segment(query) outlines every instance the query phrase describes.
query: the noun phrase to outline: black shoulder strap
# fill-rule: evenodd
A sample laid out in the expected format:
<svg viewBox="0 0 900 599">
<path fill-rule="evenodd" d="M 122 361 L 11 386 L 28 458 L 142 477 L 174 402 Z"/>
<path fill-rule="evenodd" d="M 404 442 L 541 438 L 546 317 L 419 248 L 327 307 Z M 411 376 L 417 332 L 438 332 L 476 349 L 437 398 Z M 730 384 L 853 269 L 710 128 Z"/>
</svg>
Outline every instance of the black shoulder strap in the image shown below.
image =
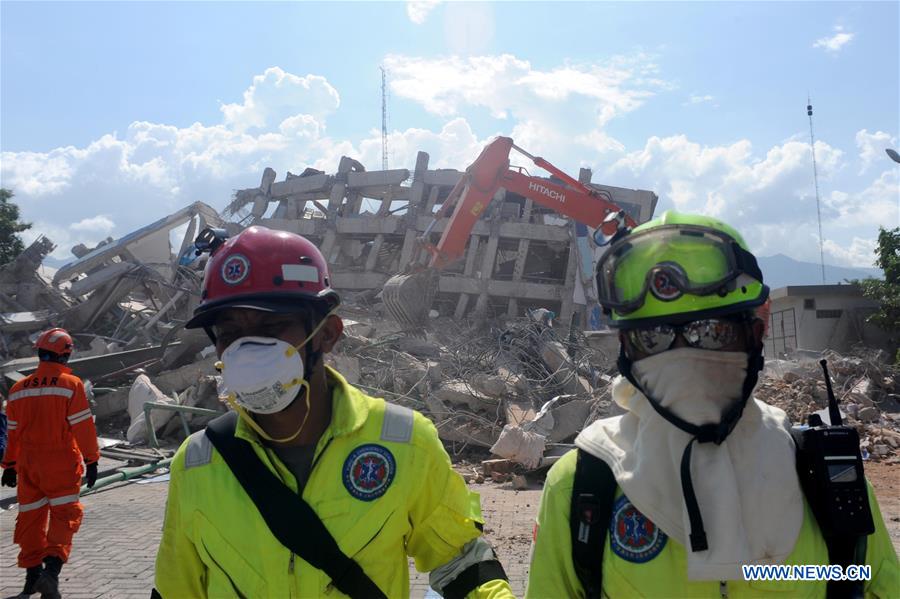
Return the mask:
<svg viewBox="0 0 900 599">
<path fill-rule="evenodd" d="M 329 576 L 337 589 L 348 596 L 356 598 L 386 598 L 384 594 L 355 561 L 345 555 L 313 509 L 299 496 L 286 486 L 262 463 L 248 442 L 234 436 L 238 415 L 234 412 L 230 412 L 210 422 L 205 433 L 228 465 L 234 475 L 255 505 L 275 538 L 300 557 Z"/>
<path fill-rule="evenodd" d="M 607 536 L 607 530 L 611 516 L 617 484 L 610 468 L 604 461 L 578 448 L 575 474 L 571 502 L 570 523 L 572 552 L 574 568 L 588 599 L 600 598 L 602 586 L 602 559 Z"/>
</svg>

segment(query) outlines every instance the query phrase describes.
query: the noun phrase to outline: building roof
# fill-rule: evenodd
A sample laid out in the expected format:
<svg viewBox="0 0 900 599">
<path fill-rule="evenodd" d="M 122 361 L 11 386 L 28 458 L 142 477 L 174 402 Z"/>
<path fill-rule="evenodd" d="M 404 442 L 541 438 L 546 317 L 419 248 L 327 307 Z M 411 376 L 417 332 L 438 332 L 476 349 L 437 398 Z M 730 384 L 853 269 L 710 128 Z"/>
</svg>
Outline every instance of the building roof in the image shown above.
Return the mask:
<svg viewBox="0 0 900 599">
<path fill-rule="evenodd" d="M 806 285 L 788 286 L 772 290 L 770 294 L 770 299 L 777 299 L 785 297 L 799 297 L 834 296 L 863 297 L 862 291 L 858 286 L 849 284 L 841 285 Z"/>
</svg>

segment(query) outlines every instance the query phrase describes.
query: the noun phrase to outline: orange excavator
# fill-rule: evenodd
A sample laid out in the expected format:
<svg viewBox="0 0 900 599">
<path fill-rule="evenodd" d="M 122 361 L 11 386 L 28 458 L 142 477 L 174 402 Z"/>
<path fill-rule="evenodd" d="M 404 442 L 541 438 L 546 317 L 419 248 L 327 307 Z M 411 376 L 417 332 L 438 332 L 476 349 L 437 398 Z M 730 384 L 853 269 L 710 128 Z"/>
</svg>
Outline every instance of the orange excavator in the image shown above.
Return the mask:
<svg viewBox="0 0 900 599">
<path fill-rule="evenodd" d="M 385 283 L 382 296 L 385 307 L 398 322 L 407 327 L 418 327 L 424 324 L 438 286 L 439 274 L 446 266 L 462 257 L 474 226 L 500 188 L 532 200 L 536 203 L 598 230 L 596 240 L 602 244 L 610 242 L 636 225 L 635 221 L 613 202 L 609 194 L 591 188 L 565 173 L 541 157 L 536 157 L 514 144 L 510 137 L 497 137 L 487 145 L 465 172 L 418 241 L 431 255 L 428 266 L 416 272 L 394 276 Z M 523 167 L 511 167 L 509 158 L 511 150 L 516 150 L 564 184 L 529 175 Z M 452 214 L 436 246 L 427 241 L 434 227 L 452 208 Z"/>
</svg>

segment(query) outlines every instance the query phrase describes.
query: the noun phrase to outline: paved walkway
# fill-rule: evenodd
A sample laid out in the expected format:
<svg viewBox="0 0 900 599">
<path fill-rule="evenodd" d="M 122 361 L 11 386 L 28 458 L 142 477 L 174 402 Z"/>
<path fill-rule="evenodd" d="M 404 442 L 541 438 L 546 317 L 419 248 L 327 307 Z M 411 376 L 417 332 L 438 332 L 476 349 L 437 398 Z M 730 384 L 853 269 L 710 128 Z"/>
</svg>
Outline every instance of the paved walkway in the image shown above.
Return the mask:
<svg viewBox="0 0 900 599">
<path fill-rule="evenodd" d="M 71 559 L 62 571 L 60 588 L 65 599 L 83 599 L 106 598 L 115 599 L 148 598 L 152 587 L 155 556 L 160 537 L 168 483 L 120 484 L 83 497 L 85 516 L 81 529 L 75 537 Z M 540 490 L 516 491 L 497 485 L 472 485 L 473 489 L 481 493 L 483 512 L 487 521 L 486 533 L 506 568 L 516 595 L 523 596 L 527 573 L 531 531 L 540 496 Z M 18 594 L 24 579 L 24 571 L 16 567 L 18 548 L 12 542 L 16 509 L 0 512 L 0 598 Z M 411 567 L 411 597 L 423 598 L 427 590 L 427 576 L 420 575 Z"/>
</svg>

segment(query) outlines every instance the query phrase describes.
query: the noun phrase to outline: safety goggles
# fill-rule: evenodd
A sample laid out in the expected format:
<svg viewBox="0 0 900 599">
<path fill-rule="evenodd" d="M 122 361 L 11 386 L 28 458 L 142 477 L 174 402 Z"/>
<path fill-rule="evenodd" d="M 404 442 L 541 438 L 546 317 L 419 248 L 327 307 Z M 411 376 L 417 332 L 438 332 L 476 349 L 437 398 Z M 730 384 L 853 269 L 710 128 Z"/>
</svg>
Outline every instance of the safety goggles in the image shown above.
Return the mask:
<svg viewBox="0 0 900 599">
<path fill-rule="evenodd" d="M 629 329 L 625 333 L 633 346 L 643 354 L 654 355 L 671 349 L 680 334 L 689 347 L 708 350 L 720 350 L 733 344 L 741 338 L 741 333 L 746 321 L 737 319 L 708 318 L 693 321 L 680 325 L 663 324 Z"/>
<path fill-rule="evenodd" d="M 621 315 L 638 310 L 644 303 L 647 292 L 662 301 L 673 301 L 685 294 L 702 296 L 720 292 L 743 273 L 762 282 L 762 274 L 754 257 L 727 234 L 708 228 L 691 225 L 665 225 L 630 235 L 613 243 L 598 263 L 596 275 L 599 300 L 604 307 L 613 309 Z"/>
</svg>

